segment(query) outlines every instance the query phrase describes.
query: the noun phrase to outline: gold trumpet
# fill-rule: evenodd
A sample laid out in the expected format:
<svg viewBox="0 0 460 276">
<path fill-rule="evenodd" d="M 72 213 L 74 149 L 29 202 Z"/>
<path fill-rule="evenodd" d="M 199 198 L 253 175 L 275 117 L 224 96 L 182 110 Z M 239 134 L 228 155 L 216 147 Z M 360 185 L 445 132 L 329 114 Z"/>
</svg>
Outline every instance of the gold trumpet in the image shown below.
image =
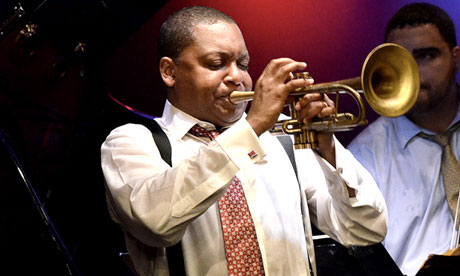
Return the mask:
<svg viewBox="0 0 460 276">
<path fill-rule="evenodd" d="M 387 43 L 378 46 L 369 53 L 363 65 L 360 77 L 306 86 L 295 90 L 289 94 L 299 99 L 308 93 L 336 93 L 335 101 L 336 113 L 326 118 L 314 120 L 310 123 L 306 124 L 298 120 L 299 114 L 294 108 L 296 100 L 290 104 L 291 119 L 277 122 L 273 130 L 277 132 L 281 131 L 285 133 L 294 135 L 294 149 L 310 148 L 314 149 L 318 147 L 317 131 L 346 131 L 358 126 L 368 124 L 365 115 L 365 106 L 357 90 L 362 90 L 365 97 L 372 109 L 382 116 L 391 117 L 401 116 L 410 110 L 417 100 L 420 84 L 420 77 L 417 63 L 411 54 L 405 49 L 397 44 Z M 359 108 L 359 114 L 356 116 L 350 113 L 337 113 L 339 95 L 343 92 L 349 94 L 354 98 Z M 234 103 L 253 100 L 254 91 L 235 91 L 230 94 L 230 101 Z M 304 72 L 297 74 L 296 78 L 309 78 L 308 73 Z"/>
</svg>

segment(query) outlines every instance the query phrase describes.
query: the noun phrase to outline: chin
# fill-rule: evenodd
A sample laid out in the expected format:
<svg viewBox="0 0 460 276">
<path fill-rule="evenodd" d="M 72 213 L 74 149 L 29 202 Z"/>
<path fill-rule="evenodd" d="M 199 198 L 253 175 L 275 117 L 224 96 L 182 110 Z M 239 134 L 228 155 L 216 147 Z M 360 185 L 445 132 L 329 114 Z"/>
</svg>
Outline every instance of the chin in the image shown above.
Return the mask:
<svg viewBox="0 0 460 276">
<path fill-rule="evenodd" d="M 220 120 L 221 122 L 227 124 L 224 126 L 228 126 L 233 124 L 241 118 L 243 114 L 245 109 L 245 105 L 241 106 L 239 106 L 234 109 L 227 109 L 222 112 L 217 116 Z"/>
<path fill-rule="evenodd" d="M 228 116 L 228 113 L 227 116 L 220 116 L 218 122 L 216 122 L 216 124 L 222 127 L 225 127 L 230 126 L 237 122 L 242 116 L 242 113 L 237 113 L 239 114 L 233 114 L 232 116 Z"/>
<path fill-rule="evenodd" d="M 234 117 L 226 119 L 223 121 L 222 122 L 222 126 L 230 126 L 237 122 L 241 117 L 241 116 L 237 117 Z"/>
</svg>

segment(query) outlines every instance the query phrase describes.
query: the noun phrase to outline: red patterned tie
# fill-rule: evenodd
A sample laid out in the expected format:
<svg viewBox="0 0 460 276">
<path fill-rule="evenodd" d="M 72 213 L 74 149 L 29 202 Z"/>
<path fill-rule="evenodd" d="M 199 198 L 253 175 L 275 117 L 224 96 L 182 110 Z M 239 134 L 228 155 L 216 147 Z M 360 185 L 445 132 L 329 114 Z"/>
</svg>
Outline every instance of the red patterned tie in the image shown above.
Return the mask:
<svg viewBox="0 0 460 276">
<path fill-rule="evenodd" d="M 235 176 L 224 194 L 219 200 L 219 207 L 223 232 L 229 274 L 230 276 L 243 275 L 265 275 L 262 260 L 260 249 L 258 243 L 254 225 L 247 203 L 240 180 Z M 197 125 L 195 125 L 189 132 L 196 136 L 214 139 L 220 134 L 215 130 L 209 131 Z"/>
</svg>

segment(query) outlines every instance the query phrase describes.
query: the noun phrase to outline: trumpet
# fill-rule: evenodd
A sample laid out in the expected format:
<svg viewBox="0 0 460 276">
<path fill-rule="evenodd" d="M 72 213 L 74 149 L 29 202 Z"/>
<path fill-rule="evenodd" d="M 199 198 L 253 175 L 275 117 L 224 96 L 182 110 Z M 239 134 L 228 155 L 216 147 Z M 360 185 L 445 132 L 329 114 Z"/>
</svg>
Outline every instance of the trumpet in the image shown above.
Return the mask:
<svg viewBox="0 0 460 276">
<path fill-rule="evenodd" d="M 417 63 L 411 54 L 401 46 L 393 43 L 384 43 L 373 49 L 367 56 L 361 70 L 361 76 L 354 78 L 305 86 L 292 91 L 289 95 L 299 99 L 308 93 L 335 93 L 335 114 L 323 119 L 316 119 L 306 124 L 300 121 L 298 112 L 294 108 L 296 100 L 289 105 L 291 119 L 277 122 L 272 130 L 277 133 L 281 131 L 286 134 L 294 135 L 294 149 L 300 149 L 309 148 L 313 149 L 318 148 L 317 131 L 346 131 L 351 130 L 358 126 L 367 124 L 365 113 L 365 105 L 357 90 L 362 90 L 365 98 L 372 109 L 382 116 L 391 117 L 401 116 L 410 110 L 417 100 L 420 84 L 420 77 Z M 348 94 L 353 97 L 359 109 L 359 113 L 355 115 L 351 113 L 338 113 L 339 94 Z M 229 100 L 234 103 L 253 100 L 254 91 L 234 91 L 229 96 Z M 296 78 L 310 78 L 307 72 L 297 73 Z"/>
</svg>

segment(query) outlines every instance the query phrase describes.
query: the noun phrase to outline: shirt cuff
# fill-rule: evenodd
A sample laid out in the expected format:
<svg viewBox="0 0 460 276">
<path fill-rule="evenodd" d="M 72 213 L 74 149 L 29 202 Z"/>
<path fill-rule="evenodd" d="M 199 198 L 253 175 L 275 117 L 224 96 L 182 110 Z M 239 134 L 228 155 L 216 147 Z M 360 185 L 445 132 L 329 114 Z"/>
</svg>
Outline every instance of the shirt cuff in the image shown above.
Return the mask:
<svg viewBox="0 0 460 276">
<path fill-rule="evenodd" d="M 347 187 L 356 191 L 357 186 L 355 182 L 353 177 L 356 173 L 355 164 L 352 159 L 353 158 L 337 139 L 334 134 L 336 166 L 335 169 L 328 161 L 321 157 L 322 165 L 324 171 L 327 179 L 328 179 L 327 183 L 334 183 L 332 184 L 328 184 L 328 189 L 331 194 L 342 195 L 345 200 L 352 203 L 355 199 L 355 197 L 349 197 L 349 192 Z M 344 185 L 337 185 L 337 183 L 341 183 Z"/>
<path fill-rule="evenodd" d="M 355 160 L 353 155 L 334 137 L 335 141 L 336 149 L 336 170 L 348 187 L 356 190 L 359 179 L 357 179 L 357 171 L 360 164 Z"/>
<path fill-rule="evenodd" d="M 216 138 L 217 143 L 219 144 L 230 158 L 236 165 L 240 169 L 244 168 L 254 163 L 261 161 L 266 154 L 257 136 L 250 125 L 245 119 L 241 119 L 231 127 Z"/>
</svg>

